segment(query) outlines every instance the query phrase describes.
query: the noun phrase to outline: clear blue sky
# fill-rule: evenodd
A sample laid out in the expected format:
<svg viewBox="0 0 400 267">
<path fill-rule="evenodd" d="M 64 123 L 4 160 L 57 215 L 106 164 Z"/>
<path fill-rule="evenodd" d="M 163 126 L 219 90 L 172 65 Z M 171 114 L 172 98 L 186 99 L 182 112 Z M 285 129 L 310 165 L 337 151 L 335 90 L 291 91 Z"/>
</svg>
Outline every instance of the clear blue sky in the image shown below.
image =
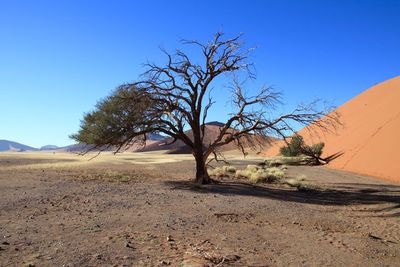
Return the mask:
<svg viewBox="0 0 400 267">
<path fill-rule="evenodd" d="M 105 96 L 119 84 L 135 80 L 142 70 L 142 64 L 148 60 L 159 63 L 164 62 L 159 46 L 169 49 L 175 48 L 181 38 L 207 40 L 217 31 L 223 30 L 229 37 L 243 32 L 246 45 L 259 47 L 252 56 L 257 70 L 257 82 L 253 85 L 266 83 L 284 92 L 287 107 L 319 97 L 340 105 L 369 87 L 384 80 L 400 75 L 400 0 L 290 1 L 139 1 L 40 1 L 0 0 L 0 139 L 7 139 L 38 147 L 46 144 L 65 145 L 73 143 L 67 136 L 78 130 L 83 113 L 92 109 L 97 100 Z M 224 120 L 219 115 L 224 108 L 222 104 L 210 116 L 210 120 Z"/>
</svg>

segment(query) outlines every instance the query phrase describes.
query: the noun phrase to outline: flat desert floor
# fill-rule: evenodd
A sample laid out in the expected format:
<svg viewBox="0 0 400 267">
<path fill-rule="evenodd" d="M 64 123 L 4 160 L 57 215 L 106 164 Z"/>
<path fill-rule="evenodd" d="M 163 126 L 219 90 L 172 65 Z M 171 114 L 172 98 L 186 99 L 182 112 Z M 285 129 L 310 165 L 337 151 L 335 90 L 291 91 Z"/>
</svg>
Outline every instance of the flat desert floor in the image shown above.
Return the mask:
<svg viewBox="0 0 400 267">
<path fill-rule="evenodd" d="M 376 179 L 321 167 L 289 167 L 286 172 L 288 178 L 304 175 L 307 183 L 314 185 L 314 191 L 301 191 L 284 184 L 252 184 L 243 180 L 223 179 L 219 184 L 196 186 L 189 182 L 194 172 L 194 163 L 190 155 L 166 155 L 159 153 L 128 153 L 115 156 L 106 153 L 89 161 L 90 155 L 82 157 L 71 154 L 51 153 L 0 153 L 0 266 L 254 266 L 400 266 L 400 185 L 387 183 Z M 261 158 L 253 157 L 245 160 L 232 155 L 231 162 L 238 167 L 261 162 Z"/>
</svg>

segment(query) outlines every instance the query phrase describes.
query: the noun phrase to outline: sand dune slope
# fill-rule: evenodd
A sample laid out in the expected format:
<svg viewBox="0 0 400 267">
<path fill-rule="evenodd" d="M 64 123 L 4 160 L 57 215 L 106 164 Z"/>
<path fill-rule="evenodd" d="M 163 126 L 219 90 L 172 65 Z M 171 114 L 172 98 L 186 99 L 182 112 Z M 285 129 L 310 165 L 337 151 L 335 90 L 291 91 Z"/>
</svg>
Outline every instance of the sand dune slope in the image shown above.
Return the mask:
<svg viewBox="0 0 400 267">
<path fill-rule="evenodd" d="M 312 135 L 305 129 L 301 130 L 300 134 L 304 136 L 307 143 L 325 142 L 326 147 L 324 152 L 324 156 L 328 156 L 342 151 L 343 155 L 330 163 L 329 167 L 335 168 L 378 177 L 390 181 L 400 182 L 400 76 L 399 76 L 372 87 L 338 108 L 337 110 L 341 115 L 343 126 L 338 129 L 336 134 L 324 134 Z M 278 153 L 279 147 L 283 144 L 277 144 L 272 148 L 266 151 L 269 156 Z"/>
<path fill-rule="evenodd" d="M 170 154 L 190 154 L 192 153 L 189 147 L 186 146 L 183 142 L 179 140 L 172 144 L 165 145 L 166 141 L 168 143 L 172 141 L 172 138 L 167 138 L 167 139 L 147 144 L 145 148 L 138 151 L 149 151 L 166 150 Z M 224 124 L 217 122 L 214 122 L 206 124 L 205 136 L 203 141 L 205 146 L 207 146 L 212 143 L 216 140 L 220 132 L 220 127 Z M 270 144 L 275 138 L 270 137 L 252 136 L 250 137 L 254 140 L 257 140 L 263 144 L 264 144 L 261 148 L 257 146 L 253 148 L 247 140 L 243 139 L 242 142 L 245 148 L 253 152 L 260 152 L 267 148 Z M 223 152 L 230 151 L 239 150 L 237 146 L 234 142 L 229 143 L 221 147 L 217 150 Z M 190 130 L 185 133 L 189 136 L 189 138 L 193 140 L 193 134 L 191 130 Z"/>
</svg>

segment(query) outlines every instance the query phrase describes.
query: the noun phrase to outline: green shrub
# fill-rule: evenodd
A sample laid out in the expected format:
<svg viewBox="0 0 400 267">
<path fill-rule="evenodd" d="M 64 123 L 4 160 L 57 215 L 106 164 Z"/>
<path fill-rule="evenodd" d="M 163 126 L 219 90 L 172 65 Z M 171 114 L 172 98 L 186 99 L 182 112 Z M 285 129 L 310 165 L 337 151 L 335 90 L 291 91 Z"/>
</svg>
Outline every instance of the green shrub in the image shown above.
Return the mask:
<svg viewBox="0 0 400 267">
<path fill-rule="evenodd" d="M 280 148 L 280 154 L 286 157 L 297 157 L 303 155 L 308 156 L 312 158 L 320 158 L 322 154 L 325 143 L 318 143 L 310 146 L 305 144 L 304 141 L 303 137 L 299 135 L 295 135 L 297 136 L 292 137 L 289 143 L 285 146 Z"/>
<path fill-rule="evenodd" d="M 285 146 L 280 148 L 280 152 L 283 156 L 290 157 L 298 156 L 302 154 L 302 147 L 304 144 L 303 136 L 297 135 L 293 137 L 292 137 L 289 143 Z"/>
<path fill-rule="evenodd" d="M 313 157 L 318 157 L 318 158 L 322 155 L 323 149 L 325 144 L 323 143 L 318 143 L 311 146 L 307 146 L 305 145 L 303 149 L 303 154 Z"/>
</svg>

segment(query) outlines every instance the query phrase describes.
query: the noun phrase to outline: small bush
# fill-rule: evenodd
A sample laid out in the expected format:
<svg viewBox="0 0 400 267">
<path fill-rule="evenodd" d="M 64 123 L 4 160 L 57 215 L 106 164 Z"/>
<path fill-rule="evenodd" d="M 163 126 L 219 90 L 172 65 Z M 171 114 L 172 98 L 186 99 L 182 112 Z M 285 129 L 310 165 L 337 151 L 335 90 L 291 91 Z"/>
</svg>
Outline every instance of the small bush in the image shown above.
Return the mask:
<svg viewBox="0 0 400 267">
<path fill-rule="evenodd" d="M 282 169 L 281 168 L 273 167 L 272 168 L 268 168 L 266 169 L 270 175 L 272 175 L 280 179 L 283 178 L 284 178 L 284 173 Z"/>
<path fill-rule="evenodd" d="M 256 183 L 263 182 L 273 182 L 280 179 L 284 178 L 285 173 L 281 168 L 275 167 L 265 168 L 261 166 L 253 165 L 248 165 L 245 169 L 240 170 L 236 170 L 236 168 L 232 166 L 226 166 L 218 167 L 208 171 L 209 175 L 216 177 L 227 177 L 233 175 L 237 178 L 244 178 L 248 179 L 252 182 Z"/>
<path fill-rule="evenodd" d="M 226 172 L 230 173 L 234 173 L 236 172 L 236 168 L 233 166 L 223 166 L 222 169 Z"/>
<path fill-rule="evenodd" d="M 318 158 L 322 155 L 323 149 L 325 144 L 323 143 L 318 143 L 311 146 L 306 146 L 306 144 L 303 148 L 303 154 L 314 157 L 318 157 Z"/>
<path fill-rule="evenodd" d="M 251 173 L 249 177 L 248 177 L 250 181 L 254 183 L 258 183 L 266 181 L 270 181 L 268 172 L 264 171 L 264 169 L 260 169 L 255 172 Z"/>
<path fill-rule="evenodd" d="M 247 170 L 237 170 L 235 174 L 235 177 L 238 178 L 247 178 L 251 176 L 251 172 Z"/>
<path fill-rule="evenodd" d="M 292 137 L 288 145 L 280 148 L 280 152 L 283 156 L 290 157 L 298 156 L 302 154 L 302 147 L 304 144 L 303 136 L 297 135 L 293 137 Z"/>
<path fill-rule="evenodd" d="M 247 165 L 247 167 L 243 170 L 237 170 L 235 174 L 235 177 L 238 178 L 249 178 L 252 174 L 257 172 L 260 168 L 261 169 L 263 168 L 255 165 Z"/>
<path fill-rule="evenodd" d="M 225 174 L 222 169 L 223 168 L 216 167 L 218 168 L 216 168 L 209 170 L 208 169 L 208 173 L 210 176 L 219 177 L 223 177 Z"/>
<path fill-rule="evenodd" d="M 325 145 L 324 143 L 318 143 L 310 146 L 305 144 L 304 141 L 303 137 L 299 135 L 295 135 L 297 136 L 292 137 L 289 143 L 285 146 L 280 148 L 280 154 L 286 157 L 297 157 L 303 155 L 308 156 L 314 158 L 320 158 L 323 152 L 323 149 Z"/>
<path fill-rule="evenodd" d="M 229 174 L 233 174 L 236 172 L 236 168 L 232 166 L 223 166 L 221 167 L 217 167 L 208 171 L 209 175 L 216 177 L 226 177 L 231 175 Z"/>
<path fill-rule="evenodd" d="M 284 177 L 284 173 L 281 169 L 276 167 L 268 168 L 264 168 L 254 165 L 249 165 L 243 170 L 237 170 L 235 174 L 236 178 L 246 178 L 255 183 L 264 182 L 271 182 L 275 181 Z"/>
<path fill-rule="evenodd" d="M 260 167 L 256 165 L 247 165 L 246 170 L 251 171 L 249 172 L 254 172 L 258 171 L 261 167 Z"/>
</svg>

